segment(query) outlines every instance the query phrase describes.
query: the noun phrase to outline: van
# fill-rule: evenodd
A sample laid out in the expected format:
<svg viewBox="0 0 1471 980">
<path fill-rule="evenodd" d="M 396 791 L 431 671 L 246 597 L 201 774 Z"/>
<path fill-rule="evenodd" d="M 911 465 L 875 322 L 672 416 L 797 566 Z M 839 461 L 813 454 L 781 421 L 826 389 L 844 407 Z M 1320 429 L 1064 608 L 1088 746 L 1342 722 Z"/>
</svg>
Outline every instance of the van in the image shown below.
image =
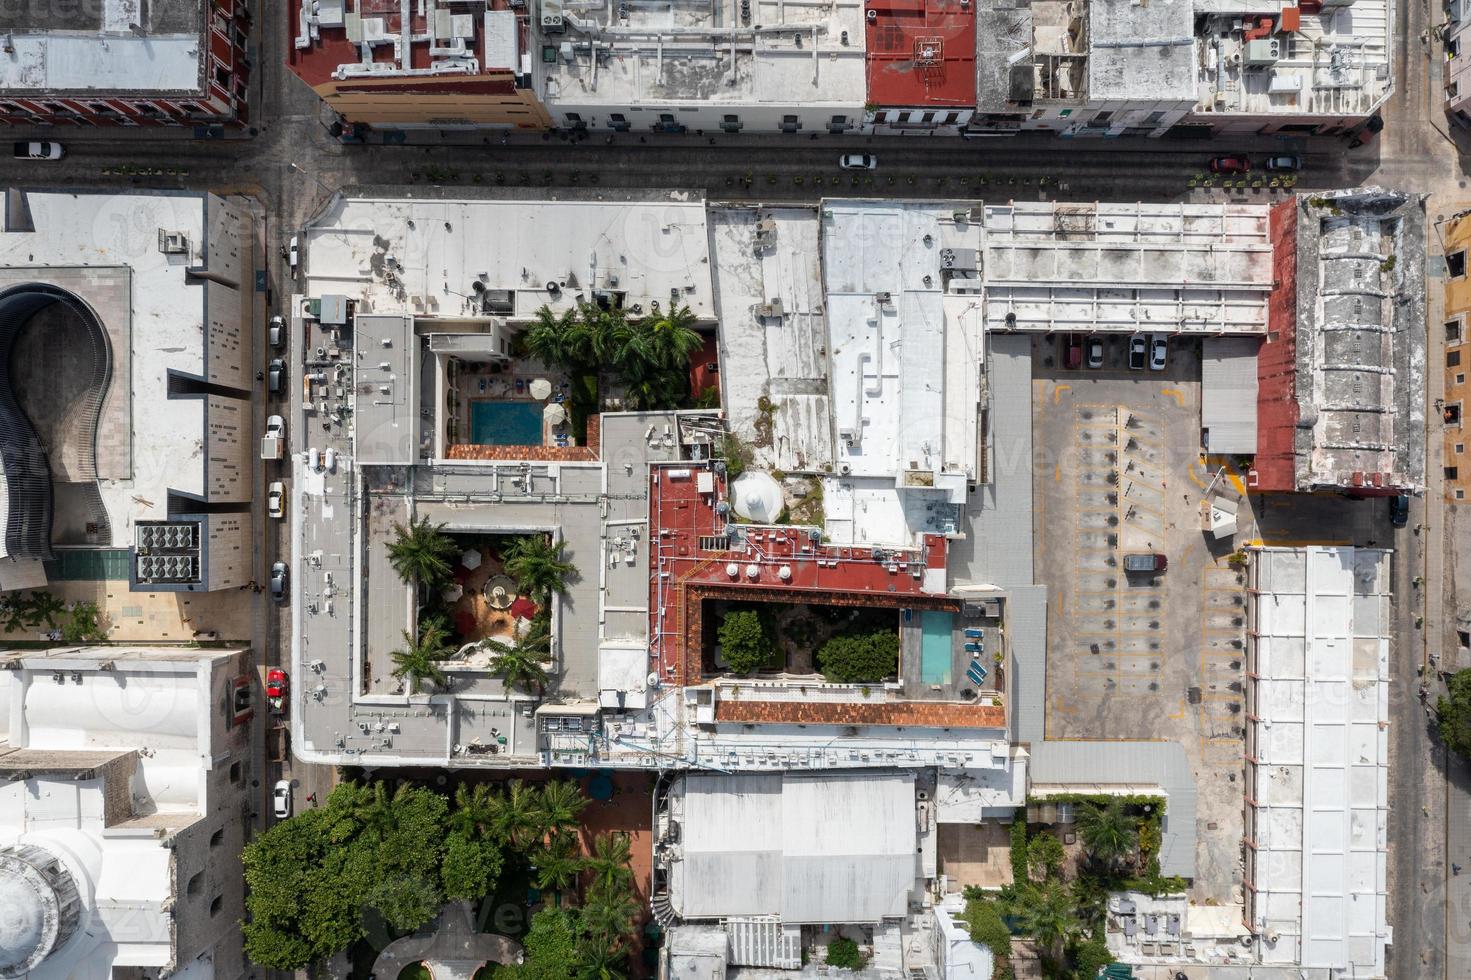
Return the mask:
<svg viewBox="0 0 1471 980">
<path fill-rule="evenodd" d="M 306 460 L 309 470 L 316 471 L 320 469 L 320 453 L 318 449 L 314 447 L 308 450 Z"/>
<path fill-rule="evenodd" d="M 1136 553 L 1124 555 L 1123 565 L 1125 572 L 1164 572 L 1167 568 L 1167 558 L 1163 554 L 1153 553 Z"/>
<path fill-rule="evenodd" d="M 335 472 L 337 455 L 335 448 L 329 448 L 325 450 L 324 461 L 324 468 L 330 472 Z"/>
</svg>

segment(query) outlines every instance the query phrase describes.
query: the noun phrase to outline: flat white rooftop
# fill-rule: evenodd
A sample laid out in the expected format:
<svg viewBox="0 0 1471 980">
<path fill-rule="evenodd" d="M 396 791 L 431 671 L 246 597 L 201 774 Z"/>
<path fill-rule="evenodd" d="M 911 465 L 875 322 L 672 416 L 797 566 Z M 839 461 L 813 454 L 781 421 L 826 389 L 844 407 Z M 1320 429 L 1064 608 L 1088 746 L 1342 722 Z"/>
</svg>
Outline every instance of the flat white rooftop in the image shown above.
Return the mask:
<svg viewBox="0 0 1471 980">
<path fill-rule="evenodd" d="M 620 5 L 604 0 L 590 8 L 580 5 L 573 17 L 569 5 L 565 35 L 544 35 L 543 42 L 557 51 L 555 61 L 536 60 L 546 101 L 557 106 L 688 105 L 828 104 L 861 108 L 866 90 L 863 5 L 852 0 L 823 3 L 786 3 L 781 0 L 751 0 L 749 18 L 741 17 L 739 0 L 718 0 L 708 5 Z"/>
<path fill-rule="evenodd" d="M 204 6 L 195 0 L 102 0 L 89 4 L 19 4 L 14 13 L 0 12 L 0 34 L 7 36 L 7 54 L 0 58 L 0 93 L 192 92 L 201 89 L 201 53 L 205 36 Z"/>
<path fill-rule="evenodd" d="M 1253 921 L 1264 963 L 1335 969 L 1352 976 L 1382 977 L 1390 934 L 1386 919 L 1390 590 L 1390 552 L 1378 549 L 1312 547 L 1300 549 L 1263 549 L 1252 552 L 1253 626 L 1249 669 L 1255 680 L 1249 799 L 1254 799 L 1248 877 L 1255 890 Z"/>
<path fill-rule="evenodd" d="M 714 316 L 704 202 L 672 194 L 662 201 L 631 203 L 586 201 L 424 200 L 366 197 L 340 199 L 305 233 L 307 296 L 342 294 L 359 300 L 358 313 L 408 312 L 419 316 L 452 318 L 480 314 L 477 281 L 485 291 L 508 290 L 514 305 L 506 319 L 526 321 L 544 304 L 559 312 L 593 300 L 598 292 L 620 293 L 625 309 L 636 306 L 644 313 L 677 302 L 704 320 Z"/>
</svg>

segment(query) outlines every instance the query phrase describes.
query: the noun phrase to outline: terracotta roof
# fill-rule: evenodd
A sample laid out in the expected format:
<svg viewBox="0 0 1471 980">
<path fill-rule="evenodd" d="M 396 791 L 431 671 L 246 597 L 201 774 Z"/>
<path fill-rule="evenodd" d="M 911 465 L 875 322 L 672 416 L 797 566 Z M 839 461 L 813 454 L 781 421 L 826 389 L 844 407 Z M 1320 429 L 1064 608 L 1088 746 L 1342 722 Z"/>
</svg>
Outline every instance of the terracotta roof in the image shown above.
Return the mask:
<svg viewBox="0 0 1471 980">
<path fill-rule="evenodd" d="M 447 447 L 447 458 L 465 460 L 577 462 L 589 462 L 598 460 L 600 447 L 600 416 L 590 416 L 587 421 L 587 445 L 566 447 L 463 444 L 453 444 Z"/>
<path fill-rule="evenodd" d="M 846 703 L 787 701 L 759 701 L 743 698 L 738 700 L 718 700 L 716 706 L 716 722 L 733 722 L 844 725 L 876 725 L 948 728 L 1005 728 L 1006 722 L 1004 706 L 971 703 L 914 702 Z"/>
</svg>

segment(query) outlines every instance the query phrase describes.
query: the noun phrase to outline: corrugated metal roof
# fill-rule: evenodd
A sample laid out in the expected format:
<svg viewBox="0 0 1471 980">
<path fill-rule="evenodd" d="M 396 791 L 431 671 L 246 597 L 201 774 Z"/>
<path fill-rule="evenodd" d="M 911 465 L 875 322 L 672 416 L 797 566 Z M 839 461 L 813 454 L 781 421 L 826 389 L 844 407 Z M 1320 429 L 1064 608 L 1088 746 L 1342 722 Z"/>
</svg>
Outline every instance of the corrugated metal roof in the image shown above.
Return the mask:
<svg viewBox="0 0 1471 980">
<path fill-rule="evenodd" d="M 1041 744 L 1045 734 L 1046 632 L 1047 586 L 1028 586 L 1011 590 L 1007 593 L 1006 638 L 1014 666 L 1009 693 L 1013 739 L 1018 742 Z"/>
<path fill-rule="evenodd" d="M 1204 338 L 1202 345 L 1202 427 L 1208 432 L 1207 447 L 1211 453 L 1255 455 L 1257 446 L 1257 354 L 1262 340 L 1256 337 Z"/>
<path fill-rule="evenodd" d="M 1107 792 L 1111 787 L 1157 785 L 1167 800 L 1160 852 L 1161 874 L 1168 876 L 1195 877 L 1197 792 L 1194 776 L 1182 744 L 1172 742 L 1116 741 L 1053 741 L 1035 743 L 1030 750 L 1032 786 L 1059 785 L 1077 792 Z"/>
<path fill-rule="evenodd" d="M 905 914 L 916 877 L 916 823 L 913 773 L 690 774 L 680 783 L 681 856 L 670 873 L 673 905 L 684 919 L 774 914 L 786 923 L 870 923 Z"/>
</svg>

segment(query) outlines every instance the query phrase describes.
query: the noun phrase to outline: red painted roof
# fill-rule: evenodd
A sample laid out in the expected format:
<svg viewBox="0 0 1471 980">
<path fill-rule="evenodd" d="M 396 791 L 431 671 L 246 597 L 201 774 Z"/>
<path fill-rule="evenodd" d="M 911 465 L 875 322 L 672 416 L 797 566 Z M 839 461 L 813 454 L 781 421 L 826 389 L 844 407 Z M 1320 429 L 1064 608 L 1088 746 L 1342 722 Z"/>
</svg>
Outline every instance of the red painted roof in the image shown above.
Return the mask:
<svg viewBox="0 0 1471 980">
<path fill-rule="evenodd" d="M 973 4 L 959 0 L 868 0 L 866 31 L 868 101 L 881 107 L 936 106 L 975 107 L 976 100 L 975 53 L 975 20 Z"/>
<path fill-rule="evenodd" d="M 1274 287 L 1269 297 L 1268 316 L 1268 336 L 1258 353 L 1258 427 L 1257 450 L 1254 460 L 1255 488 L 1266 491 L 1291 491 L 1296 489 L 1294 448 L 1298 415 L 1296 384 L 1296 199 L 1282 202 L 1272 207 L 1269 219 L 1270 236 L 1273 244 Z"/>
<path fill-rule="evenodd" d="M 716 721 L 758 724 L 874 725 L 911 726 L 942 728 L 1003 728 L 1007 725 L 1005 709 L 1002 705 L 982 703 L 926 702 L 849 703 L 825 702 L 763 701 L 744 695 L 738 700 L 722 699 L 716 702 Z"/>
</svg>

